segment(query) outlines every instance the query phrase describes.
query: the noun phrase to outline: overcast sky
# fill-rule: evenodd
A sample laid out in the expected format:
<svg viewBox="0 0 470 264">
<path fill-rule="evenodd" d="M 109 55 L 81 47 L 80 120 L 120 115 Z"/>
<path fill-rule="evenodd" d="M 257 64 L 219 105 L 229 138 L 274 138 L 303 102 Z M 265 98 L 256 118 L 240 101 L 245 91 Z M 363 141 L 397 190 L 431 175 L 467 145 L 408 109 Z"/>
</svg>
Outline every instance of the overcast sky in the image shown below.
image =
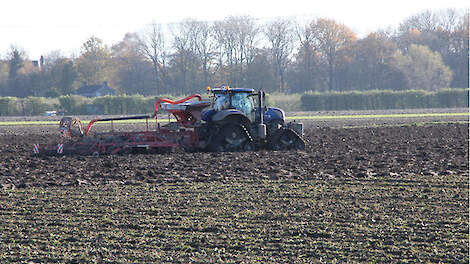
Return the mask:
<svg viewBox="0 0 470 264">
<path fill-rule="evenodd" d="M 126 32 L 137 32 L 142 30 L 145 25 L 153 21 L 160 23 L 173 23 L 189 17 L 197 19 L 210 21 L 222 19 L 230 15 L 240 15 L 245 14 L 265 20 L 277 17 L 297 17 L 303 19 L 318 17 L 332 18 L 348 26 L 361 36 L 381 28 L 391 27 L 395 28 L 407 17 L 425 10 L 438 10 L 450 8 L 468 9 L 470 5 L 468 0 L 396 0 L 392 1 L 366 0 L 349 1 L 345 0 L 287 0 L 282 1 L 272 0 L 236 0 L 232 1 L 198 0 L 187 1 L 169 0 L 159 1 L 153 0 L 135 0 L 131 1 L 115 0 L 84 0 L 76 1 L 54 0 L 16 0 L 12 1 L 8 0 L 2 2 L 0 10 L 0 57 L 4 57 L 13 44 L 25 50 L 31 59 L 38 59 L 40 55 L 56 50 L 62 50 L 66 56 L 79 53 L 80 47 L 85 40 L 93 35 L 100 38 L 108 45 L 120 42 Z"/>
</svg>

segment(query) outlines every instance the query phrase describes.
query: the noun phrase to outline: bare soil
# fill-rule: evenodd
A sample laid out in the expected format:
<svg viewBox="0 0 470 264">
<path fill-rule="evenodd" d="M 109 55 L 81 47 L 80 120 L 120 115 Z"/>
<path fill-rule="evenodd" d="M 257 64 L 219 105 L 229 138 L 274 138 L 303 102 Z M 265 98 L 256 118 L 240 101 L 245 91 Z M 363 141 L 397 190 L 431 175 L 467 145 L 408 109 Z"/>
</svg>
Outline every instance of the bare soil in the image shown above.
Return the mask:
<svg viewBox="0 0 470 264">
<path fill-rule="evenodd" d="M 113 262 L 117 263 L 144 262 L 273 262 L 423 262 L 468 263 L 469 221 L 469 123 L 444 123 L 425 125 L 404 125 L 345 128 L 336 128 L 310 123 L 306 129 L 307 149 L 303 151 L 278 152 L 268 151 L 232 153 L 186 153 L 178 151 L 159 155 L 128 155 L 89 157 L 74 156 L 54 157 L 38 157 L 30 155 L 32 143 L 47 143 L 57 132 L 50 126 L 37 126 L 26 129 L 22 126 L 3 127 L 0 134 L 0 262 Z M 133 125 L 125 125 L 123 129 L 133 129 Z"/>
</svg>

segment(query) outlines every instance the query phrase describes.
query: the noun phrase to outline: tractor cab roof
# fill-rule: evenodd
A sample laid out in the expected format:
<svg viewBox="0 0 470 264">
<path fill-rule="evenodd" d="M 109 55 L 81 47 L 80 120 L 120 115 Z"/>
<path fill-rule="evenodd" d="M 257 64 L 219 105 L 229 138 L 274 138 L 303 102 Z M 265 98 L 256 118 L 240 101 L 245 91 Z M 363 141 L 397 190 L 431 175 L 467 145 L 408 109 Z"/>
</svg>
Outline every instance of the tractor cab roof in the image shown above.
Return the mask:
<svg viewBox="0 0 470 264">
<path fill-rule="evenodd" d="M 224 87 L 220 87 L 218 88 L 214 88 L 210 89 L 211 92 L 216 93 L 228 93 L 226 92 L 235 93 L 254 93 L 255 90 L 251 88 L 232 88 Z"/>
</svg>

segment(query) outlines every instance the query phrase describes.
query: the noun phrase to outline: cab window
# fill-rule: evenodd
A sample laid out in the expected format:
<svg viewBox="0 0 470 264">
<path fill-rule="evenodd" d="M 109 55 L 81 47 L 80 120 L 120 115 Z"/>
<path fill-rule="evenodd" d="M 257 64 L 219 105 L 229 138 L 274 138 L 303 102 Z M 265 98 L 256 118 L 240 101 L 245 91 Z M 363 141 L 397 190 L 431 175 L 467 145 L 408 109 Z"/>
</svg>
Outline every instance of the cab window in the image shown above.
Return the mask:
<svg viewBox="0 0 470 264">
<path fill-rule="evenodd" d="M 232 106 L 237 109 L 244 113 L 244 114 L 248 116 L 253 111 L 254 105 L 253 107 L 253 102 L 251 96 L 250 97 L 248 93 L 236 93 L 232 95 Z"/>
<path fill-rule="evenodd" d="M 229 99 L 228 94 L 216 94 L 214 95 L 213 104 L 213 109 L 217 111 L 220 111 L 228 108 L 230 103 Z"/>
</svg>

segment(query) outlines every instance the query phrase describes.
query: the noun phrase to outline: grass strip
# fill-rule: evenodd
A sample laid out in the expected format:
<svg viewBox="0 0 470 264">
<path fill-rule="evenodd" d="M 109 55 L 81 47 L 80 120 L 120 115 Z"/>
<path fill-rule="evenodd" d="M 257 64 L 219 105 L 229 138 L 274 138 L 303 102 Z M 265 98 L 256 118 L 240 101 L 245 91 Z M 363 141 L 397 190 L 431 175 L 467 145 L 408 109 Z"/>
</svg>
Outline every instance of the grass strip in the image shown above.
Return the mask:
<svg viewBox="0 0 470 264">
<path fill-rule="evenodd" d="M 411 118 L 434 117 L 441 117 L 464 116 L 469 116 L 469 113 L 411 113 L 407 114 L 388 114 L 366 115 L 323 115 L 301 116 L 290 116 L 286 117 L 286 120 L 312 120 L 333 119 L 365 119 L 370 118 L 368 119 L 379 118 Z"/>
</svg>

